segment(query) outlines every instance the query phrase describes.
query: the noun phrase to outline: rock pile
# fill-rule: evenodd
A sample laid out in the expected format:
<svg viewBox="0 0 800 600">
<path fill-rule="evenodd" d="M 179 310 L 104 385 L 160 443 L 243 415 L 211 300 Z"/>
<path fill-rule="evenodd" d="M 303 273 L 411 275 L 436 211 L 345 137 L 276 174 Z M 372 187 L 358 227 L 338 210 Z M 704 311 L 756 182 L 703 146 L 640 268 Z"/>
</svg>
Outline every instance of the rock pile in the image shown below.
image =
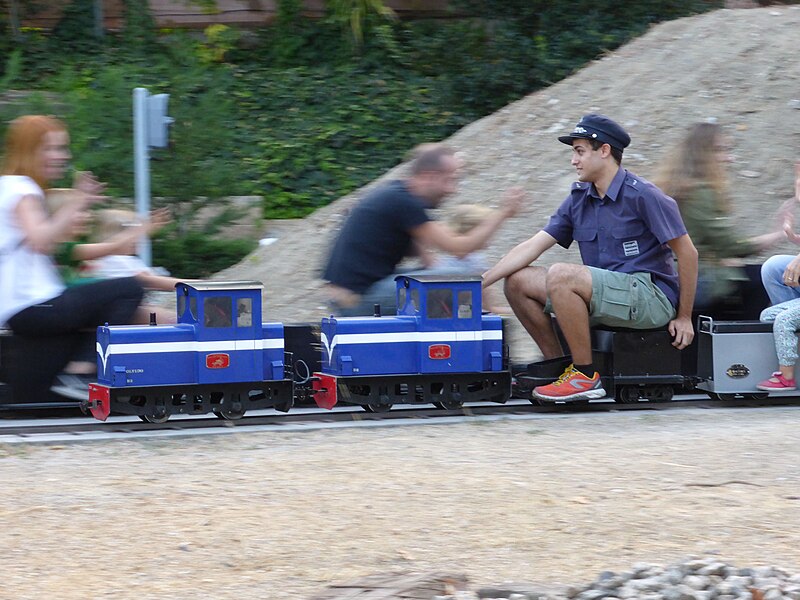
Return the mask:
<svg viewBox="0 0 800 600">
<path fill-rule="evenodd" d="M 682 562 L 664 567 L 641 563 L 635 565 L 628 571 L 617 573 L 607 571 L 602 573 L 592 582 L 587 585 L 568 587 L 558 592 L 547 591 L 521 587 L 517 589 L 488 588 L 474 592 L 461 591 L 451 596 L 440 596 L 435 600 L 471 600 L 497 598 L 512 600 L 628 600 L 800 600 L 800 572 L 792 573 L 774 566 L 739 568 L 712 558 L 691 558 Z"/>
</svg>

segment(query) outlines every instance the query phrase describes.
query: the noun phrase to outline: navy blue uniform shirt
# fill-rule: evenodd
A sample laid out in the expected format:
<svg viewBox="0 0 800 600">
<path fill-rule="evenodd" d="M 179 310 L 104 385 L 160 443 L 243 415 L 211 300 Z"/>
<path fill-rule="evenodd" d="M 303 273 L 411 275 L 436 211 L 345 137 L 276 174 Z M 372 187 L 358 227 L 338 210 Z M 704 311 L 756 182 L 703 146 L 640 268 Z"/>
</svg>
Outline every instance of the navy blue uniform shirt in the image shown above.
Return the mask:
<svg viewBox="0 0 800 600">
<path fill-rule="evenodd" d="M 663 291 L 674 306 L 678 303 L 678 278 L 671 249 L 665 243 L 687 233 L 676 202 L 651 183 L 621 168 L 612 181 L 604 198 L 600 198 L 594 184 L 581 181 L 573 184 L 570 194 L 550 219 L 544 231 L 554 237 L 559 245 L 568 248 L 574 239 L 578 243 L 584 265 L 624 273 L 650 272 L 655 284 Z"/>
</svg>

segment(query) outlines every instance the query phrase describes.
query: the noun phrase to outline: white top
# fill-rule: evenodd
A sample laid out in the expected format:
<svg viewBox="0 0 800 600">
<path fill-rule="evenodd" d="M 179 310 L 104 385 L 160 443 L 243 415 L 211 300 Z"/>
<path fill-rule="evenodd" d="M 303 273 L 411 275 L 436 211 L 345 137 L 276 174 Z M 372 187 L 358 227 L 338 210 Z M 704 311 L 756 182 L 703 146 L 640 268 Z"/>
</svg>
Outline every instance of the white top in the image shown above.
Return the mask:
<svg viewBox="0 0 800 600">
<path fill-rule="evenodd" d="M 89 271 L 92 277 L 103 279 L 108 279 L 128 277 L 134 276 L 143 273 L 151 274 L 152 270 L 136 255 L 109 255 L 90 261 L 90 267 Z"/>
<path fill-rule="evenodd" d="M 24 309 L 61 295 L 65 288 L 51 257 L 31 250 L 24 242 L 24 235 L 17 222 L 15 210 L 22 197 L 30 195 L 37 196 L 44 202 L 44 194 L 41 188 L 30 178 L 23 176 L 0 176 L 0 324 L 5 324 L 7 319 Z"/>
<path fill-rule="evenodd" d="M 451 255 L 444 256 L 439 259 L 435 265 L 435 268 L 443 268 L 450 269 L 461 272 L 464 274 L 474 274 L 479 275 L 488 270 L 489 268 L 488 260 L 482 251 L 475 251 L 466 255 L 460 259 Z"/>
</svg>

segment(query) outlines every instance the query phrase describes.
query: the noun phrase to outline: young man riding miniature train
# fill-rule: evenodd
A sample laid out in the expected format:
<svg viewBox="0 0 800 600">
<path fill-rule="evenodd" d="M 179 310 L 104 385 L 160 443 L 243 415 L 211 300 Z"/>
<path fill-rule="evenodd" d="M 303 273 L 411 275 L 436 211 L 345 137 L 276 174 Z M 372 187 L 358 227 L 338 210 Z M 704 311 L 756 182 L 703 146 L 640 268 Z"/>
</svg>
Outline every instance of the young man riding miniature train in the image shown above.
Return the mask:
<svg viewBox="0 0 800 600">
<path fill-rule="evenodd" d="M 484 288 L 504 278 L 506 296 L 514 312 L 547 359 L 560 357 L 563 353 L 552 324 L 551 313 L 556 315 L 573 360 L 554 383 L 534 388 L 534 396 L 547 401 L 568 401 L 600 398 L 606 395 L 600 376 L 592 361 L 590 325 L 620 326 L 639 329 L 653 329 L 667 325 L 675 347 L 681 349 L 691 344 L 694 334 L 691 318 L 697 278 L 698 254 L 687 232 L 675 201 L 655 186 L 621 167 L 622 152 L 630 143 L 630 137 L 620 125 L 603 115 L 590 114 L 583 117 L 571 133 L 557 138 L 573 148 L 571 164 L 575 167 L 579 180 L 544 229 L 515 247 L 483 276 Z M 530 265 L 556 243 L 568 249 L 574 239 L 578 242 L 584 265 L 557 263 L 548 268 Z M 675 273 L 673 253 L 678 265 Z"/>
</svg>

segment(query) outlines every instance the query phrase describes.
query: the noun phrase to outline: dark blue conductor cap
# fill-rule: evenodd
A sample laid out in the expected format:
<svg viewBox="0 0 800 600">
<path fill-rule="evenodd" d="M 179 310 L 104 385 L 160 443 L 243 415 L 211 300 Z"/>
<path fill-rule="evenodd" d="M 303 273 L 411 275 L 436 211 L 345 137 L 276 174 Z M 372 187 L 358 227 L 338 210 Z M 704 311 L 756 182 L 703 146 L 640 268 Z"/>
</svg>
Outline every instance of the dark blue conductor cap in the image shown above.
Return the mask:
<svg viewBox="0 0 800 600">
<path fill-rule="evenodd" d="M 575 139 L 586 139 L 590 140 L 595 139 L 608 144 L 612 147 L 622 150 L 630 144 L 631 139 L 627 132 L 618 124 L 611 119 L 603 115 L 597 114 L 588 114 L 583 116 L 570 134 L 557 138 L 561 142 L 571 146 Z"/>
</svg>

